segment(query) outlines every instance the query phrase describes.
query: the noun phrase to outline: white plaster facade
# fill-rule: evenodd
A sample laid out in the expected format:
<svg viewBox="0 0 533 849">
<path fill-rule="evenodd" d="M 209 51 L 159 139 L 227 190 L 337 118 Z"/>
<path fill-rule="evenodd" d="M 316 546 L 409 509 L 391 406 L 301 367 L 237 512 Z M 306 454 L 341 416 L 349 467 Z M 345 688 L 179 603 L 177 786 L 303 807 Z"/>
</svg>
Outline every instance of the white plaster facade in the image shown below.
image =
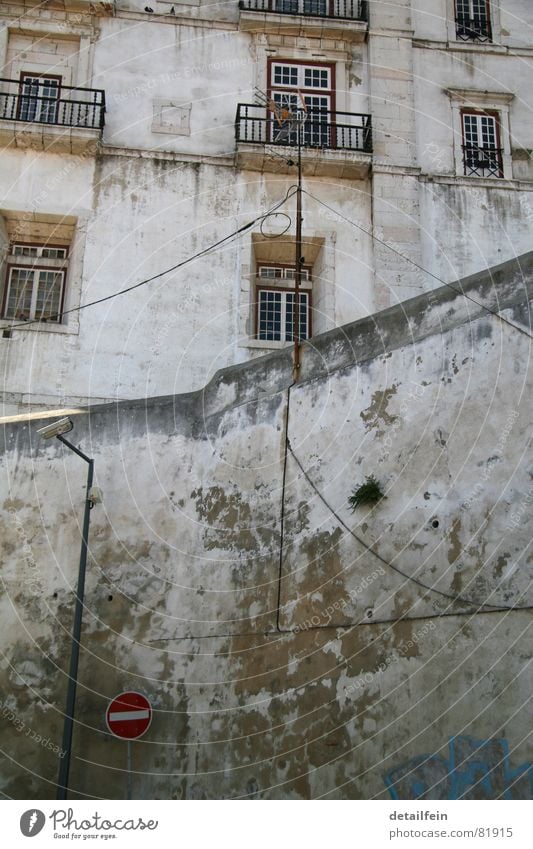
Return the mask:
<svg viewBox="0 0 533 849">
<path fill-rule="evenodd" d="M 297 175 L 276 149 L 236 142 L 235 119 L 238 103 L 253 103 L 257 90 L 268 90 L 268 60 L 329 65 L 333 71 L 336 112 L 369 114 L 372 120 L 373 152 L 313 149 L 303 150 L 305 255 L 312 274 L 313 335 L 326 331 L 440 285 L 438 280 L 399 257 L 400 253 L 447 282 L 530 250 L 533 215 L 533 123 L 532 102 L 533 10 L 526 0 L 491 2 L 491 41 L 457 41 L 453 0 L 398 0 L 393 5 L 369 1 L 367 22 L 239 10 L 238 3 L 154 2 L 149 15 L 142 0 L 105 3 L 65 0 L 52 8 L 32 3 L 0 3 L 3 77 L 18 80 L 21 72 L 62 76 L 62 84 L 106 91 L 105 128 L 68 128 L 0 118 L 3 253 L 2 284 L 5 288 L 7 253 L 14 232 L 20 241 L 59 243 L 58 224 L 72 228 L 62 323 L 35 323 L 9 330 L 13 318 L 0 323 L 0 350 L 4 415 L 27 409 L 185 392 L 203 386 L 217 369 L 250 358 L 287 343 L 257 340 L 254 296 L 258 263 L 292 262 L 295 232 L 295 197 L 280 209 L 292 218 L 284 239 L 266 238 L 280 232 L 280 218 L 259 223 L 215 252 L 127 294 L 77 312 L 77 308 L 162 272 L 230 234 L 283 199 Z M 496 113 L 502 151 L 502 176 L 464 176 L 461 109 Z"/>
</svg>

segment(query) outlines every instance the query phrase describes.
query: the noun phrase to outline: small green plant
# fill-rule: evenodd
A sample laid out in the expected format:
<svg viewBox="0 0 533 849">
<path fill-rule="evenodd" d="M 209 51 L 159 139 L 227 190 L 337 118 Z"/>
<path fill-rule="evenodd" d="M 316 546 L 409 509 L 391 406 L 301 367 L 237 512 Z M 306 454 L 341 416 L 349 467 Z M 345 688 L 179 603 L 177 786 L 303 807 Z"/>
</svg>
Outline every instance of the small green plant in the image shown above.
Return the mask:
<svg viewBox="0 0 533 849">
<path fill-rule="evenodd" d="M 374 475 L 366 476 L 365 482 L 354 489 L 351 495 L 348 499 L 352 512 L 359 506 L 367 504 L 375 504 L 385 496 L 380 483 L 377 480 Z"/>
</svg>

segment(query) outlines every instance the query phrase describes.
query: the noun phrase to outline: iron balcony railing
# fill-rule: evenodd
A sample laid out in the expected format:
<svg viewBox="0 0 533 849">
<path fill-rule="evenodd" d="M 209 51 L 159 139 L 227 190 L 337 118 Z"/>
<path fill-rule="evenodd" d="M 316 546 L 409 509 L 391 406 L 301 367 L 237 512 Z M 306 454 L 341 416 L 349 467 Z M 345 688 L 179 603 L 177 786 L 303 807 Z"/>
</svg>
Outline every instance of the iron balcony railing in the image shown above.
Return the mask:
<svg viewBox="0 0 533 849">
<path fill-rule="evenodd" d="M 459 15 L 456 19 L 456 35 L 458 40 L 468 41 L 489 42 L 492 40 L 492 35 L 490 19 L 485 16 L 481 16 L 473 18 Z"/>
<path fill-rule="evenodd" d="M 362 21 L 368 21 L 368 0 L 240 0 L 239 5 L 240 10 L 263 12 L 270 12 L 281 14 L 299 15 L 326 18 L 335 18 Z"/>
<path fill-rule="evenodd" d="M 463 145 L 464 172 L 466 176 L 497 177 L 503 177 L 503 153 L 502 149 L 492 146 L 480 147 L 472 145 Z"/>
<path fill-rule="evenodd" d="M 239 104 L 237 108 L 236 121 L 236 141 L 251 144 L 273 144 L 297 146 L 299 132 L 301 146 L 306 148 L 337 149 L 366 152 L 372 152 L 372 132 L 370 115 L 344 112 L 332 112 L 328 110 L 309 110 L 304 121 L 300 122 L 291 118 L 282 122 L 263 106 L 255 104 Z"/>
<path fill-rule="evenodd" d="M 105 112 L 105 92 L 101 90 L 64 86 L 59 84 L 51 85 L 49 80 L 39 80 L 34 78 L 29 81 L 27 79 L 17 80 L 0 79 L 0 120 L 5 120 L 89 129 L 103 129 Z"/>
</svg>

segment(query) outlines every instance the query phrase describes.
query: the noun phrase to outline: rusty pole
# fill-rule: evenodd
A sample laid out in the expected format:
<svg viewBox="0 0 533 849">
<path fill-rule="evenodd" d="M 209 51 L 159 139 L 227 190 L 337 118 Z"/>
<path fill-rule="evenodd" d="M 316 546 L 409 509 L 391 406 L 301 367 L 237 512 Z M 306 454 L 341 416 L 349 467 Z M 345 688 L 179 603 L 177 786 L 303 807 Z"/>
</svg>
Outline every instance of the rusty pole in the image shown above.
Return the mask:
<svg viewBox="0 0 533 849">
<path fill-rule="evenodd" d="M 294 345 L 293 368 L 293 381 L 295 382 L 299 379 L 300 365 L 300 296 L 301 276 L 302 254 L 302 178 L 301 155 L 301 123 L 298 119 L 297 126 L 298 168 L 298 184 L 296 196 L 296 237 L 295 260 L 295 288 L 293 318 L 293 335 Z"/>
</svg>

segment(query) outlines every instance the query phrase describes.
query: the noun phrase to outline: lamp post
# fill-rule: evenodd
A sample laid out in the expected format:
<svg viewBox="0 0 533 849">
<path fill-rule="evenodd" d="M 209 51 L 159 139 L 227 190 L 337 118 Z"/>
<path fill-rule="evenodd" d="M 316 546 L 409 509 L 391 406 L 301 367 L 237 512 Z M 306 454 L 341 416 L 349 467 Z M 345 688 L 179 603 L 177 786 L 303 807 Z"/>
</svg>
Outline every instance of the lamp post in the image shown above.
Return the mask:
<svg viewBox="0 0 533 849">
<path fill-rule="evenodd" d="M 73 424 L 70 418 L 64 418 L 38 430 L 38 434 L 44 439 L 56 438 L 81 458 L 88 464 L 85 503 L 75 608 L 72 633 L 71 650 L 65 714 L 64 719 L 62 747 L 63 756 L 60 760 L 57 788 L 57 799 L 67 799 L 72 742 L 76 694 L 83 605 L 90 519 L 90 512 L 94 504 L 101 501 L 101 492 L 92 486 L 94 467 L 94 461 L 62 436 L 73 429 Z"/>
</svg>

